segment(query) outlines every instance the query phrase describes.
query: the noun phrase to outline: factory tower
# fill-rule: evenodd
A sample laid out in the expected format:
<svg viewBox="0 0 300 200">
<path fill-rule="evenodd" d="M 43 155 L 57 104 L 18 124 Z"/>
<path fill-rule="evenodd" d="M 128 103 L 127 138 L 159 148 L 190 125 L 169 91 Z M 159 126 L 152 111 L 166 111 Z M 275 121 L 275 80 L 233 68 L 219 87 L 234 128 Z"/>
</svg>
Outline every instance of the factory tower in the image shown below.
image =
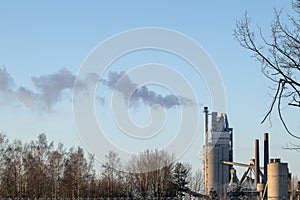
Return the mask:
<svg viewBox="0 0 300 200">
<path fill-rule="evenodd" d="M 232 166 L 223 164 L 223 161 L 233 162 L 233 129 L 229 127 L 228 119 L 225 113 L 219 113 L 215 112 L 209 113 L 208 108 L 204 106 L 204 136 L 205 134 L 203 150 L 204 156 L 203 160 L 204 174 L 204 191 L 205 195 L 210 195 L 211 192 L 216 191 L 219 197 L 224 196 L 225 192 L 225 185 L 229 183 L 230 179 L 230 170 Z M 211 120 L 210 129 L 209 129 L 208 120 L 210 115 Z"/>
</svg>

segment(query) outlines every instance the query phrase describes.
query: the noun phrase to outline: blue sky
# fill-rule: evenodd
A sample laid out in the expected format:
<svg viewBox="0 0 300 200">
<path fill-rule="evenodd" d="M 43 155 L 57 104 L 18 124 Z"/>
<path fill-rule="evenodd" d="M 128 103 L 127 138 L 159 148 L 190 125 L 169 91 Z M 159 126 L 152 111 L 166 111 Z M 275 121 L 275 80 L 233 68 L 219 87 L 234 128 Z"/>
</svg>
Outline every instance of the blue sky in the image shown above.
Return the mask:
<svg viewBox="0 0 300 200">
<path fill-rule="evenodd" d="M 252 26 L 260 25 L 268 38 L 270 25 L 274 12 L 274 8 L 285 8 L 285 13 L 291 13 L 290 1 L 276 0 L 271 2 L 251 1 L 238 1 L 113 1 L 51 1 L 46 2 L 36 1 L 0 1 L 0 25 L 1 29 L 0 46 L 0 65 L 4 66 L 15 82 L 15 87 L 23 86 L 30 90 L 38 92 L 31 80 L 33 76 L 40 76 L 55 73 L 64 68 L 75 74 L 79 71 L 80 67 L 91 51 L 100 43 L 111 36 L 130 29 L 146 27 L 158 27 L 172 29 L 187 35 L 192 38 L 206 50 L 220 72 L 226 92 L 226 110 L 231 125 L 234 129 L 234 159 L 239 162 L 248 162 L 253 156 L 254 138 L 263 139 L 263 132 L 270 132 L 271 148 L 271 157 L 280 157 L 284 161 L 288 162 L 291 172 L 300 175 L 298 158 L 300 153 L 283 151 L 282 147 L 289 142 L 298 143 L 288 136 L 277 118 L 276 113 L 272 114 L 272 126 L 268 123 L 261 125 L 261 121 L 270 104 L 272 91 L 268 87 L 272 85 L 262 74 L 260 70 L 260 64 L 253 59 L 248 52 L 240 47 L 232 35 L 236 20 L 240 19 L 246 11 L 251 18 Z M 26 140 L 34 139 L 40 133 L 45 132 L 50 140 L 63 142 L 67 147 L 74 145 L 81 145 L 75 126 L 73 118 L 71 91 L 65 91 L 62 100 L 56 103 L 51 112 L 44 112 L 34 111 L 18 103 L 2 102 L 0 109 L 1 131 L 6 132 L 10 139 L 19 138 Z M 202 78 L 195 76 L 187 64 L 174 56 L 150 51 L 136 54 L 117 61 L 110 69 L 115 71 L 128 70 L 133 65 L 151 62 L 161 62 L 171 65 L 188 79 L 200 100 L 199 104 L 210 106 L 209 95 Z M 193 144 L 181 160 L 193 163 L 193 168 L 202 167 L 201 159 L 203 119 L 201 114 L 199 118 L 199 132 Z M 291 117 L 290 126 L 299 133 L 299 121 L 296 117 L 297 113 L 287 110 L 287 114 Z M 134 120 L 148 117 L 142 114 L 145 109 L 139 108 L 131 112 Z M 164 95 L 170 92 L 158 87 L 149 86 L 153 90 Z M 106 109 L 100 105 L 99 110 L 101 119 L 101 109 Z M 179 112 L 175 109 L 167 112 Z M 108 126 L 109 131 L 113 129 Z"/>
</svg>

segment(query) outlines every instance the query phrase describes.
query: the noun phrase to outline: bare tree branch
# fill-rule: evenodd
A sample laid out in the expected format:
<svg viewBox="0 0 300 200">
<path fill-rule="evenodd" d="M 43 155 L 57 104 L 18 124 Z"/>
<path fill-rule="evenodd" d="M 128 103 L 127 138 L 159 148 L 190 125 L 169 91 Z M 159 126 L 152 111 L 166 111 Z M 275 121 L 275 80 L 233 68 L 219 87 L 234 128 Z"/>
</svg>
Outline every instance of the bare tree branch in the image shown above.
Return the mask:
<svg viewBox="0 0 300 200">
<path fill-rule="evenodd" d="M 236 23 L 236 27 L 233 35 L 242 47 L 249 50 L 253 53 L 252 56 L 258 60 L 262 65 L 261 69 L 265 76 L 277 85 L 272 99 L 271 104 L 262 121 L 263 124 L 267 118 L 270 118 L 272 112 L 276 104 L 277 104 L 278 115 L 282 123 L 288 134 L 297 139 L 300 139 L 300 137 L 290 131 L 282 115 L 282 109 L 287 106 L 290 106 L 296 109 L 300 107 L 300 44 L 300 22 L 299 18 L 289 17 L 289 26 L 281 22 L 281 15 L 283 10 L 275 11 L 275 15 L 274 20 L 271 26 L 271 41 L 268 41 L 264 36 L 260 27 L 258 27 L 261 42 L 257 41 L 254 33 L 250 28 L 250 20 L 246 12 L 242 19 Z M 297 14 L 300 15 L 300 0 L 293 3 L 294 8 Z"/>
</svg>

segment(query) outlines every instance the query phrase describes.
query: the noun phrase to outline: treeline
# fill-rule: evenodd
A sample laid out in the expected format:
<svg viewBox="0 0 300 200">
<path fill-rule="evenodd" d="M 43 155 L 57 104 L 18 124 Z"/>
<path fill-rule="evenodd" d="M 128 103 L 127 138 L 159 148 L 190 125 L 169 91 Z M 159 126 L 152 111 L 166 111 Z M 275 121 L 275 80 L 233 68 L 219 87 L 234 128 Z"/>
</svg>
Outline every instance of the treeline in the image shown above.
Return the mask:
<svg viewBox="0 0 300 200">
<path fill-rule="evenodd" d="M 174 163 L 174 157 L 167 152 L 154 150 L 154 151 L 147 150 L 131 158 L 127 164 L 123 164 L 117 153 L 111 151 L 107 153 L 106 160 L 102 165 L 100 173 L 96 173 L 94 166 L 94 156 L 90 154 L 86 154 L 81 147 L 66 149 L 62 143 L 55 146 L 53 142 L 48 142 L 45 134 L 40 134 L 37 139 L 27 143 L 23 143 L 19 140 L 15 140 L 11 143 L 5 134 L 0 134 L 0 198 L 90 198 L 113 197 L 139 198 L 160 197 L 179 197 L 186 193 L 193 191 L 198 193 L 202 188 L 202 176 L 199 170 L 194 173 L 191 172 L 191 166 L 186 163 Z"/>
</svg>

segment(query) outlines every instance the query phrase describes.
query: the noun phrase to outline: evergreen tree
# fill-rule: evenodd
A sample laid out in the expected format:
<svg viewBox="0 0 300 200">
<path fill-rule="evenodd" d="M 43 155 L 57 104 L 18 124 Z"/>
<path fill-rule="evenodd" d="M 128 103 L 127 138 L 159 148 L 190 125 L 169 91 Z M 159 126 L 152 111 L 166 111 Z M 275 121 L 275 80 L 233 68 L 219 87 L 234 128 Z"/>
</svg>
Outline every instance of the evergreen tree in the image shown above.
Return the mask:
<svg viewBox="0 0 300 200">
<path fill-rule="evenodd" d="M 188 180 L 190 173 L 190 168 L 187 164 L 183 164 L 179 162 L 178 164 L 177 162 L 174 168 L 173 175 L 173 182 L 176 189 L 177 196 L 178 196 L 181 200 L 184 195 L 184 192 L 188 192 L 189 191 L 188 184 L 189 183 Z"/>
</svg>

